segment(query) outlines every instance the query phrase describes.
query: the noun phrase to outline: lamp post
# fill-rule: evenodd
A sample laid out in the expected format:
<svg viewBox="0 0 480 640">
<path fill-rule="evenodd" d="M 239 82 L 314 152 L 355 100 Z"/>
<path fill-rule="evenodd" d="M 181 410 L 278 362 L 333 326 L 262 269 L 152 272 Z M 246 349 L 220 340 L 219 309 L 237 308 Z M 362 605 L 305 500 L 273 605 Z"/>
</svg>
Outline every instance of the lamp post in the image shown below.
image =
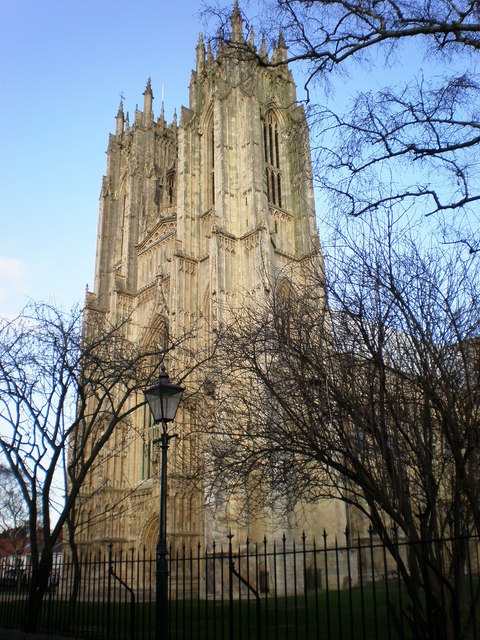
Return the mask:
<svg viewBox="0 0 480 640">
<path fill-rule="evenodd" d="M 159 533 L 156 550 L 156 607 L 155 636 L 156 640 L 163 640 L 169 637 L 168 603 L 168 572 L 167 549 L 167 456 L 170 439 L 175 436 L 167 433 L 167 423 L 174 420 L 183 392 L 184 388 L 171 382 L 164 366 L 162 366 L 158 381 L 150 388 L 144 391 L 145 396 L 154 418 L 154 423 L 162 425 L 161 436 L 152 443 L 160 443 L 161 449 L 160 503 L 159 524 Z"/>
</svg>

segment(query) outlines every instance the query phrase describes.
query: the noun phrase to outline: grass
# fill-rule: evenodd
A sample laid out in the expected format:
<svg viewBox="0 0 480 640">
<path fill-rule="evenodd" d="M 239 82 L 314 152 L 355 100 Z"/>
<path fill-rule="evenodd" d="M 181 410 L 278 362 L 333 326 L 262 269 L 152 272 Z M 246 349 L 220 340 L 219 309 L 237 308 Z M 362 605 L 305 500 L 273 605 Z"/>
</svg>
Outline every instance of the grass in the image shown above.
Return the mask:
<svg viewBox="0 0 480 640">
<path fill-rule="evenodd" d="M 363 590 L 357 589 L 314 593 L 303 596 L 283 598 L 262 597 L 258 606 L 255 598 L 232 601 L 224 600 L 175 600 L 170 603 L 171 638 L 177 640 L 212 640 L 223 638 L 227 640 L 266 640 L 270 638 L 277 640 L 308 640 L 377 639 L 398 638 L 387 610 L 387 594 L 384 586 L 365 586 Z M 129 602 L 94 603 L 78 602 L 71 614 L 69 627 L 64 623 L 69 617 L 69 606 L 67 602 L 47 596 L 42 613 L 40 627 L 50 632 L 68 632 L 81 638 L 101 639 L 130 640 L 132 627 L 132 610 Z M 155 606 L 153 602 L 136 604 L 134 625 L 137 640 L 154 640 Z M 13 599 L 9 602 L 0 602 L 0 621 L 3 626 L 19 626 L 21 619 L 20 605 L 26 601 Z M 391 588 L 390 597 L 398 592 Z M 404 631 L 402 638 L 408 638 Z"/>
<path fill-rule="evenodd" d="M 186 602 L 178 603 L 178 613 L 174 604 L 172 614 L 172 637 L 182 639 L 193 637 L 202 640 L 208 640 L 216 638 L 226 638 L 230 640 L 244 638 L 255 640 L 270 638 L 277 640 L 296 640 L 314 638 L 333 640 L 352 638 L 393 638 L 397 637 L 389 624 L 384 590 L 377 588 L 374 595 L 372 588 L 365 588 L 362 595 L 359 589 L 348 591 L 312 594 L 306 597 L 270 599 L 262 599 L 258 610 L 256 600 L 234 602 L 231 608 L 228 602 L 207 603 L 203 602 L 199 604 Z M 192 629 L 200 631 L 195 635 L 191 634 Z"/>
</svg>

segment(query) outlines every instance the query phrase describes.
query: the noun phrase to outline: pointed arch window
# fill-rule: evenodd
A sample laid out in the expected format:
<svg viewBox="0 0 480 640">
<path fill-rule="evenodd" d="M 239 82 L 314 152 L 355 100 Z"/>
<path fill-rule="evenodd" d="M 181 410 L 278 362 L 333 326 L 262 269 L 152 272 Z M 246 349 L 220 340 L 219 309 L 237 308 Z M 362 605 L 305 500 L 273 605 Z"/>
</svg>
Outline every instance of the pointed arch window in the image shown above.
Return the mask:
<svg viewBox="0 0 480 640">
<path fill-rule="evenodd" d="M 278 121 L 273 112 L 269 111 L 265 116 L 264 125 L 264 147 L 266 171 L 267 194 L 269 203 L 282 208 L 282 187 L 281 164 L 280 134 Z"/>
<path fill-rule="evenodd" d="M 143 426 L 143 438 L 140 467 L 141 480 L 146 480 L 152 477 L 154 471 L 153 464 L 156 454 L 153 443 L 159 436 L 159 425 L 154 422 L 152 414 L 148 406 L 144 405 L 141 415 L 141 422 Z M 169 332 L 167 320 L 162 316 L 158 316 L 152 324 L 145 337 L 144 344 L 145 348 L 159 355 L 151 356 L 149 364 L 152 372 L 153 373 L 159 364 L 159 358 L 167 351 L 169 339 Z"/>
<path fill-rule="evenodd" d="M 143 409 L 143 423 L 145 431 L 142 446 L 141 475 L 141 480 L 147 480 L 152 476 L 153 470 L 153 446 L 152 442 L 155 436 L 155 427 L 151 413 L 148 407 L 144 406 Z"/>
<path fill-rule="evenodd" d="M 215 133 L 213 123 L 213 118 L 211 118 L 207 127 L 207 134 L 206 139 L 207 147 L 206 151 L 207 163 L 206 162 L 207 170 L 207 204 L 209 208 L 215 205 Z"/>
<path fill-rule="evenodd" d="M 284 345 L 289 345 L 292 337 L 292 332 L 293 328 L 291 323 L 292 315 L 297 305 L 297 299 L 293 287 L 288 279 L 284 279 L 278 283 L 275 292 L 275 297 L 274 301 L 275 307 L 275 316 L 274 320 L 277 336 Z"/>
<path fill-rule="evenodd" d="M 171 206 L 175 204 L 176 199 L 175 195 L 175 173 L 174 169 L 170 169 L 167 174 L 166 180 L 167 184 L 166 194 L 167 202 L 167 206 Z"/>
</svg>

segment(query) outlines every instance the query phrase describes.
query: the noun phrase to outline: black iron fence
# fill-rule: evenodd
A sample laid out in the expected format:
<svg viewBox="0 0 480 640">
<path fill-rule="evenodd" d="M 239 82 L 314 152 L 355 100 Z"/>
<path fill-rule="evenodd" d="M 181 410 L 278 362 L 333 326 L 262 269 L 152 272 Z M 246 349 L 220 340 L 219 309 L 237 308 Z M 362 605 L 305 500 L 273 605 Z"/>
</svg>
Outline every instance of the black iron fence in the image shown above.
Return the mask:
<svg viewBox="0 0 480 640">
<path fill-rule="evenodd" d="M 439 597 L 444 611 L 454 611 L 453 633 L 469 626 L 471 638 L 480 638 L 476 613 L 480 598 L 479 589 L 480 562 L 478 540 L 474 538 L 450 539 L 422 542 L 415 545 L 400 541 L 388 546 L 381 543 L 372 532 L 365 538 L 352 539 L 346 531 L 345 541 L 331 540 L 325 533 L 319 543 L 302 535 L 299 540 L 290 542 L 285 538 L 271 542 L 235 544 L 231 537 L 208 547 L 169 549 L 169 638 L 191 640 L 226 638 L 230 640 L 291 639 L 398 639 L 429 636 L 415 635 L 425 620 L 436 615 L 432 602 Z M 38 629 L 52 634 L 59 633 L 92 640 L 145 640 L 155 637 L 155 559 L 145 553 L 127 552 L 110 547 L 107 554 L 89 554 L 81 558 L 77 567 L 66 554 L 55 559 L 40 618 Z M 28 604 L 29 566 L 25 560 L 0 559 L 0 627 L 21 627 Z M 430 558 L 428 566 L 416 576 L 411 575 L 415 557 Z M 436 582 L 431 557 L 439 558 L 443 576 Z M 452 563 L 460 547 L 464 550 L 459 571 Z M 434 547 L 434 556 L 425 553 Z"/>
</svg>

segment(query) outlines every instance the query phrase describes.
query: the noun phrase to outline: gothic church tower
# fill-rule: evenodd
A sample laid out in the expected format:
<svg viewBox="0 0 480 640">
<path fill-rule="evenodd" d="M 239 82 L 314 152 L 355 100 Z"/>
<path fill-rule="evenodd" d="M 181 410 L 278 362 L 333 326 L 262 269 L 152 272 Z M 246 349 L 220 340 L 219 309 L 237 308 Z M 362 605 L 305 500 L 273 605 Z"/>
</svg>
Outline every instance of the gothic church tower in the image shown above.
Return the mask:
<svg viewBox="0 0 480 640">
<path fill-rule="evenodd" d="M 196 67 L 191 76 L 189 108 L 182 108 L 180 119 L 167 124 L 163 111 L 155 119 L 150 79 L 144 93 L 143 111 L 137 110 L 131 125 L 120 103 L 114 136 L 110 134 L 106 174 L 101 191 L 94 293 L 88 294 L 87 307 L 116 321 L 127 316 L 130 339 L 161 344 L 167 334 L 179 335 L 203 317 L 205 341 L 244 293 L 262 297 L 266 281 L 273 281 L 285 269 L 318 251 L 307 122 L 302 107 L 297 105 L 295 84 L 287 64 L 268 68 L 253 60 L 243 61 L 205 49 L 201 35 L 196 50 Z M 120 429 L 98 472 L 90 497 L 84 495 L 86 519 L 93 522 L 100 507 L 112 516 L 86 528 L 79 539 L 94 545 L 112 541 L 119 545 L 154 548 L 158 527 L 158 483 L 156 455 L 147 437 L 136 437 L 147 429 L 150 417 L 138 411 L 134 420 Z M 188 467 L 195 441 L 187 436 L 196 430 L 186 409 L 174 426 L 185 436 L 171 448 L 172 472 L 169 476 L 169 535 L 181 543 L 204 538 L 217 528 L 208 520 L 202 493 L 176 481 L 175 465 Z M 241 15 L 236 2 L 231 18 L 231 41 L 242 42 L 244 37 Z M 281 34 L 272 55 L 276 63 L 286 59 L 286 48 Z M 268 55 L 263 44 L 258 54 L 266 60 Z"/>
</svg>

